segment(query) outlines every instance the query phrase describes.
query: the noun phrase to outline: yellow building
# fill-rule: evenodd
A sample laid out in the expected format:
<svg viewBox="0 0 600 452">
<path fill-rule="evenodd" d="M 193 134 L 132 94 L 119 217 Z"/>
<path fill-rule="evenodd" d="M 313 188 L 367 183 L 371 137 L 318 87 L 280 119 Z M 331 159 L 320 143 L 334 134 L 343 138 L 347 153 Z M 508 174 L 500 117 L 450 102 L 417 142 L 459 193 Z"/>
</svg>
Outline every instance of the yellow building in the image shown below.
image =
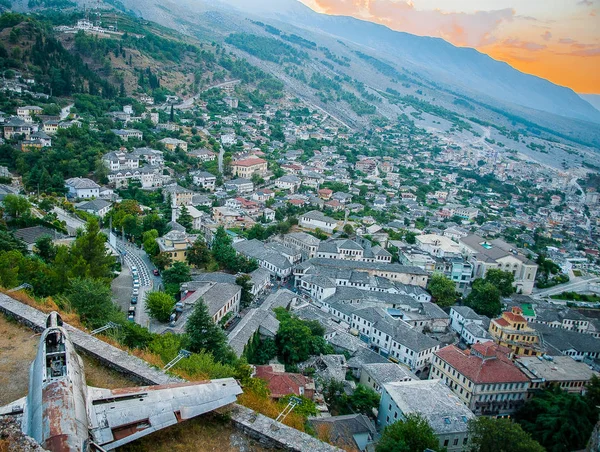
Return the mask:
<svg viewBox="0 0 600 452">
<path fill-rule="evenodd" d="M 261 177 L 266 174 L 267 170 L 267 161 L 260 158 L 255 157 L 242 160 L 235 161 L 231 163 L 233 175 L 238 177 L 245 178 L 251 178 L 253 174 L 258 173 Z"/>
<path fill-rule="evenodd" d="M 172 230 L 162 237 L 155 239 L 159 247 L 160 253 L 164 254 L 171 258 L 172 262 L 185 262 L 186 260 L 188 249 L 191 248 L 197 237 L 198 236 L 190 235 L 182 231 Z"/>
<path fill-rule="evenodd" d="M 514 355 L 536 356 L 544 354 L 539 333 L 528 326 L 527 320 L 523 317 L 521 307 L 514 307 L 509 311 L 503 312 L 502 317 L 492 320 L 490 324 L 489 331 L 495 342 L 514 351 Z"/>
</svg>

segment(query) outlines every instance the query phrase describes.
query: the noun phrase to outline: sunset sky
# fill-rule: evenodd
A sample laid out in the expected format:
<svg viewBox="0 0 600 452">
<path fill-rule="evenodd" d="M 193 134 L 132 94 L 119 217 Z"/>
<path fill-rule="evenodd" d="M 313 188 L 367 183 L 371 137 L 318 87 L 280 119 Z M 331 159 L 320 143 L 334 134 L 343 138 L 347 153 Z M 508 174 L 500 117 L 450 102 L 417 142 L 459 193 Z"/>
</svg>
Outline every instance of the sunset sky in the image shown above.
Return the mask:
<svg viewBox="0 0 600 452">
<path fill-rule="evenodd" d="M 440 37 L 455 45 L 473 47 L 499 60 L 505 61 L 521 71 L 540 76 L 560 85 L 567 86 L 580 93 L 591 93 L 600 94 L 600 0 L 300 0 L 316 11 L 329 14 L 348 15 L 383 24 L 393 29 L 419 35 Z"/>
</svg>

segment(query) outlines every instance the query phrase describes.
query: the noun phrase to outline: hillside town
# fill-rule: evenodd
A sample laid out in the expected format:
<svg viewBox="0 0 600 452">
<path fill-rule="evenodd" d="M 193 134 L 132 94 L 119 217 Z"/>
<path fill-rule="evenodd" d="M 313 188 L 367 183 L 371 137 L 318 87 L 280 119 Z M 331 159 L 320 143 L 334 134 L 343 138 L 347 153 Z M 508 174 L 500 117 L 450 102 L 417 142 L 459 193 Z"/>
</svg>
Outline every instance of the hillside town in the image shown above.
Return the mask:
<svg viewBox="0 0 600 452">
<path fill-rule="evenodd" d="M 386 427 L 417 413 L 429 423 L 439 447 L 451 452 L 470 450 L 471 421 L 483 417 L 511 418 L 541 391 L 557 387 L 570 394 L 583 396 L 600 371 L 600 177 L 590 169 L 554 169 L 515 152 L 500 152 L 486 140 L 456 142 L 416 126 L 408 115 L 393 122 L 378 118 L 369 132 L 353 130 L 334 117 L 287 93 L 251 104 L 252 89 L 235 79 L 207 88 L 190 101 L 174 95 L 159 100 L 145 93 L 133 93 L 124 103 L 100 112 L 81 96 L 62 104 L 37 90 L 31 74 L 17 71 L 0 81 L 2 91 L 16 107 L 0 114 L 1 141 L 0 198 L 2 227 L 0 284 L 8 290 L 24 284 L 39 290 L 30 273 L 9 264 L 16 253 L 35 254 L 49 266 L 58 265 L 61 247 L 77 247 L 92 222 L 106 238 L 106 251 L 118 265 L 111 273 L 111 299 L 130 323 L 157 335 L 186 335 L 202 304 L 213 325 L 226 336 L 226 348 L 252 366 L 252 376 L 264 380 L 272 400 L 308 399 L 315 409 L 307 419 L 313 430 L 330 432 L 323 440 L 355 450 L 373 450 Z M 73 147 L 90 145 L 98 155 L 78 154 Z M 372 401 L 367 407 L 352 404 L 368 393 Z M 70 166 L 65 178 L 52 169 Z M 77 29 L 60 30 L 69 33 L 85 32 L 81 20 Z M 38 294 L 54 296 L 45 286 Z M 338 405 L 342 397 L 351 409 Z"/>
</svg>

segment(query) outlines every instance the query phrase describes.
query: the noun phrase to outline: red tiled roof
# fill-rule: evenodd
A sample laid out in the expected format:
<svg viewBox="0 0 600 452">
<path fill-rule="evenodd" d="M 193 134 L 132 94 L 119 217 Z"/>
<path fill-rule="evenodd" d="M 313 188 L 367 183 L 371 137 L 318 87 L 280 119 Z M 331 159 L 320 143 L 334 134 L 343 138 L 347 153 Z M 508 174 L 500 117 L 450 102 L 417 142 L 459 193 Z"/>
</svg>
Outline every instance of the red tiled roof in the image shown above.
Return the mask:
<svg viewBox="0 0 600 452">
<path fill-rule="evenodd" d="M 511 313 L 513 312 L 505 312 L 504 311 L 503 316 L 507 318 L 513 322 L 518 322 L 522 323 L 526 322 L 526 320 L 522 315 Z"/>
<path fill-rule="evenodd" d="M 232 162 L 232 166 L 242 166 L 247 167 L 262 164 L 267 163 L 266 161 L 260 158 L 248 158 L 246 159 Z"/>
<path fill-rule="evenodd" d="M 303 200 L 299 199 L 292 199 L 288 201 L 288 202 L 294 205 L 298 205 L 301 206 L 305 204 L 305 202 Z"/>
<path fill-rule="evenodd" d="M 280 398 L 290 394 L 300 395 L 300 388 L 313 384 L 312 379 L 296 373 L 280 373 L 274 372 L 271 366 L 256 366 L 256 376 L 266 381 L 273 398 Z"/>
<path fill-rule="evenodd" d="M 529 381 L 527 377 L 508 357 L 506 353 L 506 348 L 493 344 L 485 347 L 486 356 L 495 354 L 495 358 L 490 358 L 483 360 L 472 353 L 466 353 L 454 345 L 450 345 L 438 350 L 435 354 L 467 378 L 476 384 L 521 382 L 525 382 Z M 474 347 L 474 351 L 480 351 L 481 347 Z M 495 349 L 495 353 L 492 354 L 492 348 Z"/>
<path fill-rule="evenodd" d="M 500 318 L 492 320 L 499 325 L 503 327 L 509 326 L 509 323 L 503 318 Z"/>
</svg>

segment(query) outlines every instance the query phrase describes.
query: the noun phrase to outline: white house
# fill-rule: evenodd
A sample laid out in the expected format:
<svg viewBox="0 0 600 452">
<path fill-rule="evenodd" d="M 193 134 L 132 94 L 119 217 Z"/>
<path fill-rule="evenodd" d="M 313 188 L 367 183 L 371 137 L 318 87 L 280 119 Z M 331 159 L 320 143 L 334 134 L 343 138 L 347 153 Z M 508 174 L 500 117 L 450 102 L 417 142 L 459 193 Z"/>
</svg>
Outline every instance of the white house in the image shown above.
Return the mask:
<svg viewBox="0 0 600 452">
<path fill-rule="evenodd" d="M 73 198 L 77 198 L 86 199 L 99 197 L 100 186 L 93 181 L 87 178 L 81 178 L 77 177 L 75 178 L 71 178 L 65 181 L 65 185 L 68 190 L 68 196 Z"/>
<path fill-rule="evenodd" d="M 208 172 L 204 171 L 199 171 L 191 173 L 193 178 L 193 182 L 195 185 L 207 190 L 214 191 L 216 187 L 216 180 L 217 180 L 216 176 Z"/>
<path fill-rule="evenodd" d="M 320 211 L 313 210 L 304 214 L 300 217 L 299 226 L 314 230 L 319 229 L 324 232 L 332 234 L 337 225 L 337 221 L 331 218 L 326 216 Z"/>
</svg>

